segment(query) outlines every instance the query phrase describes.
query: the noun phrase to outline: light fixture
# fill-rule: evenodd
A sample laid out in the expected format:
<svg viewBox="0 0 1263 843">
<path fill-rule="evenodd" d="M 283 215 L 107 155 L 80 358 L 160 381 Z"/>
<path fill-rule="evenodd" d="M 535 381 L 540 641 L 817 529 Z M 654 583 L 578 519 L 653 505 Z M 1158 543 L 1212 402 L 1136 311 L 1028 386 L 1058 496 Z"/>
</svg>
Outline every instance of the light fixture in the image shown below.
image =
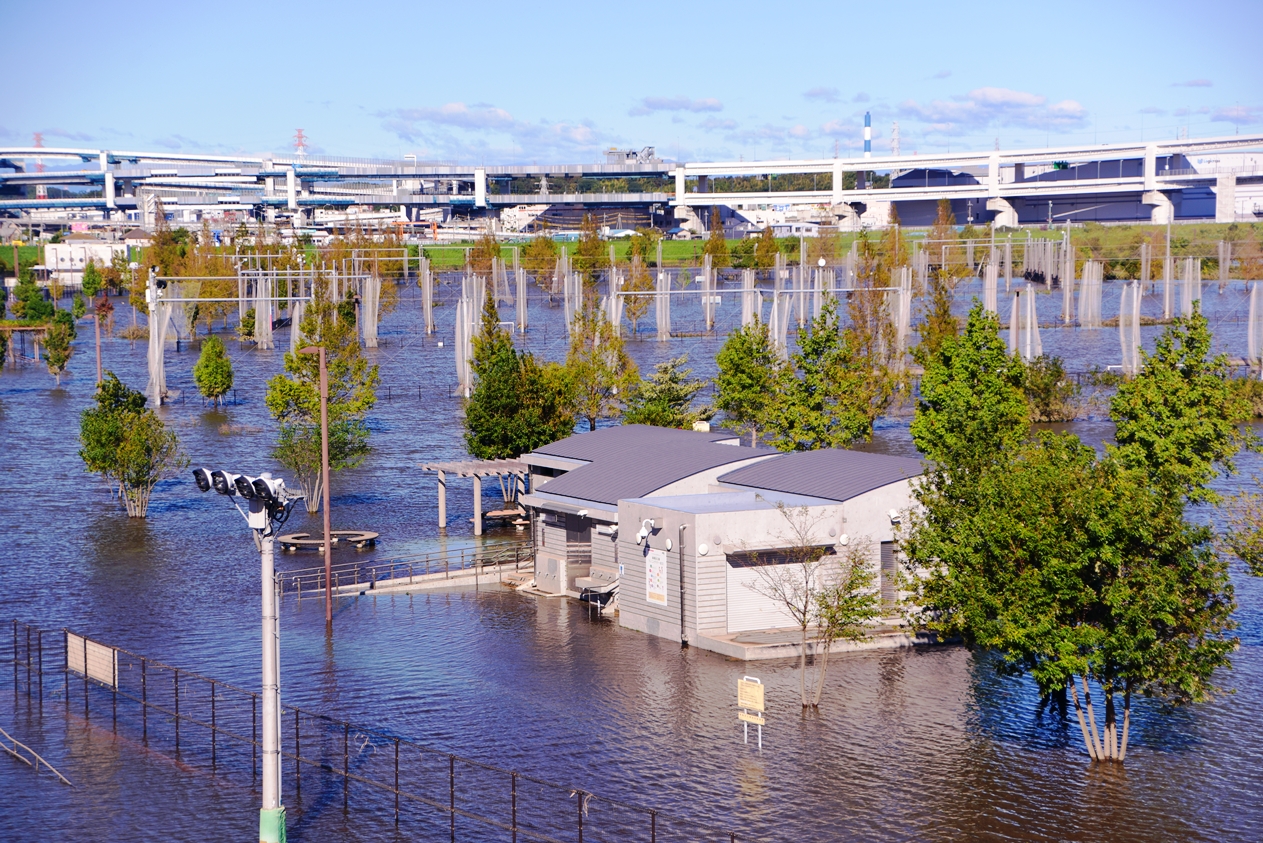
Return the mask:
<svg viewBox="0 0 1263 843">
<path fill-rule="evenodd" d="M 670 551 L 673 546 L 671 539 L 667 538 L 665 541 L 665 546 L 666 550 Z"/>
<path fill-rule="evenodd" d="M 843 547 L 847 546 L 849 543 L 849 536 L 844 533 L 839 538 L 837 544 Z"/>
<path fill-rule="evenodd" d="M 588 515 L 588 510 L 584 509 L 580 509 L 576 514 L 581 518 L 586 518 Z"/>
<path fill-rule="evenodd" d="M 890 520 L 892 524 L 899 524 L 901 519 L 900 512 L 896 509 L 891 509 L 889 513 Z"/>
<path fill-rule="evenodd" d="M 235 482 L 238 475 L 220 470 L 211 472 L 212 486 L 216 492 L 223 495 L 234 496 L 237 492 Z"/>
<path fill-rule="evenodd" d="M 212 487 L 212 480 L 210 471 L 204 468 L 198 468 L 193 470 L 194 480 L 200 492 L 208 492 Z"/>
<path fill-rule="evenodd" d="M 253 485 L 253 479 L 244 475 L 237 475 L 234 482 L 238 493 L 241 497 L 249 500 L 260 496 L 257 494 Z"/>
<path fill-rule="evenodd" d="M 698 545 L 697 551 L 700 556 L 705 556 L 709 553 L 709 548 L 706 543 L 702 543 Z"/>
</svg>

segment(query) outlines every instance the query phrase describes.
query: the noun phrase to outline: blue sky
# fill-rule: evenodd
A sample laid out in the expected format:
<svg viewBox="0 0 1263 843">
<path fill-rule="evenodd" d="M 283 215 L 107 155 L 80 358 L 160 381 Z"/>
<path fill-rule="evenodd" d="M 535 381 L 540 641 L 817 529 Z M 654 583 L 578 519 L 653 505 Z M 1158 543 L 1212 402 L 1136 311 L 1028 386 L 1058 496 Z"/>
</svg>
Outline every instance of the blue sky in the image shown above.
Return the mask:
<svg viewBox="0 0 1263 843">
<path fill-rule="evenodd" d="M 859 154 L 864 111 L 872 111 L 876 150 L 888 149 L 892 122 L 898 121 L 904 153 L 1056 144 L 1174 138 L 1182 126 L 1192 137 L 1263 131 L 1262 1 L 1254 0 L 1185 2 L 932 3 L 531 3 L 519 2 L 407 3 L 133 2 L 11 3 L 5 14 L 6 85 L 0 99 L 0 144 L 25 144 L 42 131 L 45 145 L 247 153 L 290 151 L 295 129 L 304 128 L 310 153 L 486 163 L 592 161 L 607 147 L 656 146 L 661 157 L 700 161 Z"/>
</svg>

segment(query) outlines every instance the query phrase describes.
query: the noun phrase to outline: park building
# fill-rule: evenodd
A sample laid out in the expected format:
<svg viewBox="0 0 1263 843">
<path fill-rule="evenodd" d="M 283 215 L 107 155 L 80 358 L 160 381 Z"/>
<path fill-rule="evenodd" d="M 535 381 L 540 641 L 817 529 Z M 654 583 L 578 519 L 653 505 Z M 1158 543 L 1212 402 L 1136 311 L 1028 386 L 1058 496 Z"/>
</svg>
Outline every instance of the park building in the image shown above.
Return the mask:
<svg viewBox="0 0 1263 843">
<path fill-rule="evenodd" d="M 840 449 L 790 453 L 742 444 L 735 434 L 718 430 L 689 431 L 626 424 L 568 437 L 521 456 L 530 473 L 530 493 L 522 497 L 533 521 L 536 593 L 582 599 L 605 613 L 616 612 L 619 626 L 743 659 L 778 658 L 797 654 L 799 628 L 787 610 L 760 587 L 760 566 L 800 564 L 802 547 L 816 548 L 829 556 L 840 555 L 851 542 L 867 553 L 887 614 L 866 646 L 906 646 L 918 640 L 897 619 L 898 579 L 897 526 L 914 504 L 910 482 L 923 472 L 919 460 Z"/>
</svg>

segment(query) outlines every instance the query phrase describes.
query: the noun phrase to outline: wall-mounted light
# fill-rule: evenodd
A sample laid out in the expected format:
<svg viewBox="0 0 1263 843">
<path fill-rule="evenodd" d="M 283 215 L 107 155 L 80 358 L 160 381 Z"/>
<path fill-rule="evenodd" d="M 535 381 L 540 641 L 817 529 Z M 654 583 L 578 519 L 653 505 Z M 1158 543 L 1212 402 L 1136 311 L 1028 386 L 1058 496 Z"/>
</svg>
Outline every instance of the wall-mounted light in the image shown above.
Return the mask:
<svg viewBox="0 0 1263 843">
<path fill-rule="evenodd" d="M 838 546 L 846 547 L 849 543 L 849 536 L 844 533 L 839 537 L 837 542 Z"/>
<path fill-rule="evenodd" d="M 897 525 L 900 523 L 901 519 L 900 512 L 896 509 L 891 509 L 889 513 L 890 520 L 892 524 Z"/>
<path fill-rule="evenodd" d="M 705 543 L 700 543 L 697 549 L 698 555 L 703 556 L 707 555 L 709 551 L 709 546 Z"/>
</svg>

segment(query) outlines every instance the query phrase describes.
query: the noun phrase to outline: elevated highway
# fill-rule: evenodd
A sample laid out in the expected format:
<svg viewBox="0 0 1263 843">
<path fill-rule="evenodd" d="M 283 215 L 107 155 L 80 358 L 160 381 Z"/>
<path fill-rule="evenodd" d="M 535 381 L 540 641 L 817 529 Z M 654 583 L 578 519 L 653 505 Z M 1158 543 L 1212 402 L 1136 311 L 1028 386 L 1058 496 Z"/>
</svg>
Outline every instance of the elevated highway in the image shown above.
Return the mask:
<svg viewBox="0 0 1263 843">
<path fill-rule="evenodd" d="M 946 199 L 977 206 L 980 217 L 1015 226 L 1037 206 L 1052 202 L 1143 206 L 1154 223 L 1172 219 L 1184 197 L 1195 194 L 1212 203 L 1215 219 L 1231 218 L 1237 185 L 1263 183 L 1263 165 L 1236 168 L 1190 163 L 1218 152 L 1263 149 L 1263 134 L 1143 143 L 1076 145 L 1035 149 L 851 158 L 675 163 L 648 156 L 589 164 L 471 166 L 457 163 L 282 155 L 267 157 L 75 148 L 0 147 L 0 211 L 73 210 L 151 214 L 159 198 L 166 208 L 237 210 L 302 217 L 309 209 L 360 206 L 398 206 L 405 214 L 438 207 L 483 214 L 518 205 L 621 206 L 675 206 L 677 219 L 697 218 L 694 209 L 721 206 L 736 208 L 810 206 L 837 221 L 860 219 L 871 207 L 898 201 L 902 207 Z M 728 177 L 772 177 L 786 175 L 827 175 L 826 189 L 739 191 L 717 189 Z M 644 180 L 665 190 L 603 192 L 553 192 L 549 180 L 559 187 L 573 186 L 572 179 Z M 24 195 L 31 185 L 87 194 L 37 200 Z M 28 165 L 36 158 L 54 167 L 39 173 Z M 873 175 L 881 173 L 888 184 L 875 187 Z M 518 193 L 525 179 L 536 191 Z"/>
</svg>

